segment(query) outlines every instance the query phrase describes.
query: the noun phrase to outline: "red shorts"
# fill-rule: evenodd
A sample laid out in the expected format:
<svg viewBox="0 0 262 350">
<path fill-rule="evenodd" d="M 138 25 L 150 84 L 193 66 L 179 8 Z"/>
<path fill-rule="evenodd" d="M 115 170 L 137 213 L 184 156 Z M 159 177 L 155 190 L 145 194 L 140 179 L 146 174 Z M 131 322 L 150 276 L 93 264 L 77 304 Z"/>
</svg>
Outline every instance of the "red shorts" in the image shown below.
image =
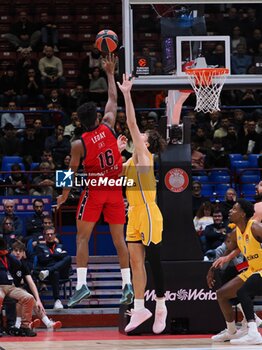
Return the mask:
<svg viewBox="0 0 262 350">
<path fill-rule="evenodd" d="M 117 189 L 113 191 L 111 190 L 96 190 L 83 191 L 83 192 L 80 198 L 77 210 L 76 217 L 77 220 L 81 220 L 89 222 L 97 222 L 103 212 L 105 222 L 112 224 L 125 224 L 125 207 L 122 193 L 122 189 Z"/>
</svg>

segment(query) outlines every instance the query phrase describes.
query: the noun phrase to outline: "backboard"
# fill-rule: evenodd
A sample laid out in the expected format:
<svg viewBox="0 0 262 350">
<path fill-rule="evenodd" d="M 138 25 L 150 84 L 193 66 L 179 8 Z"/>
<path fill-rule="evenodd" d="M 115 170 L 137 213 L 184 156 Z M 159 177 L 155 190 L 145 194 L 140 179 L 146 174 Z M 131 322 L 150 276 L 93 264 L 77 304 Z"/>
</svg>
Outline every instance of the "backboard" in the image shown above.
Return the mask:
<svg viewBox="0 0 262 350">
<path fill-rule="evenodd" d="M 221 44 L 225 53 L 215 57 L 209 57 L 209 63 L 215 66 L 219 57 L 219 64 L 224 61 L 225 66 L 231 70 L 223 89 L 233 89 L 262 88 L 262 58 L 259 66 L 260 59 L 257 55 L 249 53 L 251 60 L 250 66 L 240 73 L 232 69 L 231 60 L 236 50 L 235 43 L 232 39 L 232 29 L 229 24 L 233 10 L 237 11 L 238 20 L 235 24 L 240 24 L 243 36 L 252 36 L 251 28 L 248 24 L 250 12 L 254 11 L 257 23 L 261 23 L 262 17 L 262 1 L 224 0 L 182 0 L 122 0 L 123 14 L 123 44 L 125 48 L 125 65 L 127 74 L 133 73 L 136 77 L 134 83 L 134 89 L 138 90 L 181 89 L 189 89 L 190 85 L 187 78 L 183 72 L 183 65 L 190 57 L 189 52 L 195 55 L 199 55 L 199 43 L 201 42 L 201 51 L 208 49 L 209 56 L 213 54 L 216 44 Z M 156 69 L 155 67 L 158 62 L 162 62 L 162 69 L 160 63 Z"/>
</svg>

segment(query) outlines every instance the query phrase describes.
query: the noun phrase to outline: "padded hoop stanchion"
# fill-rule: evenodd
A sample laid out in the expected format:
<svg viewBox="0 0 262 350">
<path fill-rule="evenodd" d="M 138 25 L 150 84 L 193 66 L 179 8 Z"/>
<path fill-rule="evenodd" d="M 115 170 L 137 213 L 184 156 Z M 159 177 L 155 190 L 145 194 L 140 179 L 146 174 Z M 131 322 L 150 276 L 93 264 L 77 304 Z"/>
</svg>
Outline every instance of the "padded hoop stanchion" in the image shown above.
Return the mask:
<svg viewBox="0 0 262 350">
<path fill-rule="evenodd" d="M 199 69 L 195 68 L 190 68 L 184 71 L 187 75 L 191 84 L 191 85 L 195 92 L 197 101 L 195 109 L 198 113 L 201 111 L 205 113 L 212 112 L 220 110 L 219 105 L 219 98 L 225 81 L 229 73 L 229 69 L 225 68 L 203 68 Z"/>
</svg>

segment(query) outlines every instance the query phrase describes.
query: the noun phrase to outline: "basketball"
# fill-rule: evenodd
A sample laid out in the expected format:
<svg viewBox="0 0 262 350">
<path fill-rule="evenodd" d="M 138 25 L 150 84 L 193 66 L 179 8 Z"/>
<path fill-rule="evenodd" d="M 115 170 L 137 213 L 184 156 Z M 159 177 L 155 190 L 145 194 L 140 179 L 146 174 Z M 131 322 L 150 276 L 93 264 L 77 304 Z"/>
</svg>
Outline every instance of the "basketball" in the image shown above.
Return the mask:
<svg viewBox="0 0 262 350">
<path fill-rule="evenodd" d="M 113 31 L 112 30 L 104 29 L 97 34 L 95 43 L 97 48 L 99 51 L 107 53 L 115 51 L 118 45 L 118 38 L 117 34 Z"/>
</svg>

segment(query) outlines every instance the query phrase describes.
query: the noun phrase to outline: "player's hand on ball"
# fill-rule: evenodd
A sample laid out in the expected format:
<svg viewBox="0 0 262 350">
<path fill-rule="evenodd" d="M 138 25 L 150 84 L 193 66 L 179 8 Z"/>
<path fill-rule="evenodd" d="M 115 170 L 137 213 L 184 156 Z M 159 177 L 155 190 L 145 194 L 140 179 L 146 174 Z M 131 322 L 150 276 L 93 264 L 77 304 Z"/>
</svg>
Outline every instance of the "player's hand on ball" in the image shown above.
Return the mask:
<svg viewBox="0 0 262 350">
<path fill-rule="evenodd" d="M 116 62 L 116 58 L 114 54 L 110 53 L 102 60 L 102 66 L 104 70 L 107 74 L 111 74 L 114 75 Z"/>
</svg>

